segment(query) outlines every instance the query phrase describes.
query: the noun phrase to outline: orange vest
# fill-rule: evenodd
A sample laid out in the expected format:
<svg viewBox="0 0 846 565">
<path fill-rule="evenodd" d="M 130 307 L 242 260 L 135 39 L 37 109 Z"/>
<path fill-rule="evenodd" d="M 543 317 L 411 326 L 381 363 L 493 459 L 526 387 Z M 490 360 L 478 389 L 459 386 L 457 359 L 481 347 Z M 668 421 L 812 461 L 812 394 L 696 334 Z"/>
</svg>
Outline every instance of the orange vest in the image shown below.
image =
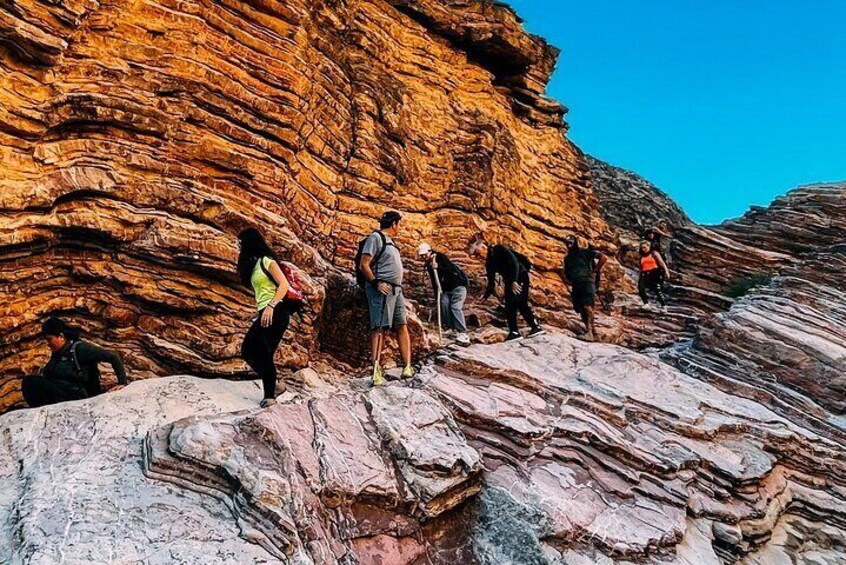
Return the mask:
<svg viewBox="0 0 846 565">
<path fill-rule="evenodd" d="M 650 252 L 650 253 L 640 258 L 640 266 L 642 272 L 648 272 L 659 268 L 658 263 L 654 255 L 654 252 Z"/>
</svg>

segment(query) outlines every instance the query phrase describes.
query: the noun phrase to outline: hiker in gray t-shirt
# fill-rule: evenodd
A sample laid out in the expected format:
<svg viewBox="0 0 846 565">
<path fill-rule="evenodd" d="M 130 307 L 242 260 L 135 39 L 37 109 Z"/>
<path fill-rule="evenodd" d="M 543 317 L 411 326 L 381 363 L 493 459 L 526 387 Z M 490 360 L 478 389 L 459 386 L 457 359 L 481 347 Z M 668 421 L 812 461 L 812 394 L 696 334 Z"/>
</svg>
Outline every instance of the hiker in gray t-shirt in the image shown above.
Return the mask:
<svg viewBox="0 0 846 565">
<path fill-rule="evenodd" d="M 384 229 L 371 234 L 365 241 L 362 251 L 362 255 L 368 255 L 379 258 L 375 263 L 371 261 L 370 265 L 372 272 L 374 272 L 379 280 L 400 288 L 403 281 L 404 270 L 400 253 L 389 234 Z M 381 249 L 382 253 L 378 254 Z"/>
<path fill-rule="evenodd" d="M 397 235 L 401 216 L 396 212 L 386 212 L 380 220 L 380 229 L 369 236 L 362 247 L 359 269 L 367 281 L 365 285 L 370 322 L 373 369 L 373 386 L 384 385 L 384 372 L 381 367 L 380 360 L 386 332 L 393 329 L 396 333 L 403 364 L 402 378 L 410 378 L 414 375 L 411 363 L 411 343 L 407 326 L 406 307 L 402 291 L 403 269 L 400 252 L 394 243 L 392 237 Z"/>
</svg>

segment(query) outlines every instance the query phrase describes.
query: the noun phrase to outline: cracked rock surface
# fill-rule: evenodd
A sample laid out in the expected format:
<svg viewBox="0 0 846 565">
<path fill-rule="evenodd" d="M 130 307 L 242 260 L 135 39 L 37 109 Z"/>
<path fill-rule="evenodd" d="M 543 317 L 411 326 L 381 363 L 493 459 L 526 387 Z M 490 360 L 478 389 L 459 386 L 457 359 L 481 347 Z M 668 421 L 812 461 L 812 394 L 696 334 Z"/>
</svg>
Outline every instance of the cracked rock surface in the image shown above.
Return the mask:
<svg viewBox="0 0 846 565">
<path fill-rule="evenodd" d="M 252 408 L 260 397 L 256 384 L 177 377 L 136 383 L 118 393 L 54 408 L 15 412 L 2 416 L 3 554 L 13 563 L 106 562 L 111 554 L 122 556 L 114 562 L 192 562 L 201 555 L 221 564 L 231 555 L 242 562 L 351 563 L 679 563 L 841 563 L 846 553 L 846 443 L 807 421 L 795 421 L 763 405 L 686 374 L 656 358 L 612 345 L 582 343 L 557 332 L 522 342 L 482 345 L 446 351 L 415 378 L 374 389 L 339 383 L 317 394 L 299 395 L 263 411 Z"/>
</svg>

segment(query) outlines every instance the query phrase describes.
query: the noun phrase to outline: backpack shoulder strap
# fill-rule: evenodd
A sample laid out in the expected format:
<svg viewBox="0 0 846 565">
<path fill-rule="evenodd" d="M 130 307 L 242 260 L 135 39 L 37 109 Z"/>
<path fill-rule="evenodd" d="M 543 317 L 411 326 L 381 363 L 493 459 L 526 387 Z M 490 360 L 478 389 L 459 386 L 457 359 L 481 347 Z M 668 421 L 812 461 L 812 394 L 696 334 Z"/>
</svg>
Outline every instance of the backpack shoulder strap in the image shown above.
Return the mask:
<svg viewBox="0 0 846 565">
<path fill-rule="evenodd" d="M 382 246 L 380 248 L 373 257 L 371 264 L 372 264 L 375 268 L 376 264 L 383 254 L 385 250 L 388 245 L 387 239 L 385 235 L 380 229 L 375 232 L 379 235 L 381 242 Z"/>
<path fill-rule="evenodd" d="M 258 262 L 262 271 L 271 282 L 278 287 L 275 279 L 267 268 L 264 263 L 264 257 L 261 257 Z"/>
<path fill-rule="evenodd" d="M 77 348 L 80 342 L 76 341 L 71 344 L 70 351 L 71 356 L 75 369 L 77 373 L 80 378 L 83 374 L 82 369 L 78 359 L 77 352 Z"/>
</svg>

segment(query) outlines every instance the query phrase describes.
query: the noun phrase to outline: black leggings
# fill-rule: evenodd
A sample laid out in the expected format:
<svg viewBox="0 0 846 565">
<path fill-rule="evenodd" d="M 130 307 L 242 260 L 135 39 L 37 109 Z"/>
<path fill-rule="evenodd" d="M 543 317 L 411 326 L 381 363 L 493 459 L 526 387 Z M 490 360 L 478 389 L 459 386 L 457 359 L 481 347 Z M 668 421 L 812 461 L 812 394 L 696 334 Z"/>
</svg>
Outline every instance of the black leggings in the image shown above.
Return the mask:
<svg viewBox="0 0 846 565">
<path fill-rule="evenodd" d="M 241 350 L 241 356 L 251 368 L 262 380 L 265 399 L 274 399 L 277 381 L 277 372 L 274 360 L 274 355 L 282 340 L 284 334 L 288 327 L 290 320 L 290 315 L 278 309 L 274 312 L 272 325 L 266 328 L 261 326 L 261 313 L 249 329 L 244 339 Z"/>
<path fill-rule="evenodd" d="M 23 396 L 29 407 L 34 408 L 58 403 L 67 401 L 83 399 L 88 397 L 86 391 L 81 387 L 69 382 L 46 378 L 42 376 L 27 376 L 22 379 L 22 390 Z"/>
<path fill-rule="evenodd" d="M 509 333 L 515 333 L 518 331 L 517 318 L 518 310 L 527 323 L 531 328 L 535 328 L 537 323 L 529 304 L 529 299 L 530 279 L 525 274 L 518 279 L 518 283 L 522 286 L 522 292 L 518 294 L 514 294 L 511 289 L 509 284 L 505 282 L 505 310 Z"/>
<path fill-rule="evenodd" d="M 666 305 L 666 301 L 663 292 L 663 272 L 659 269 L 655 269 L 645 272 L 641 272 L 638 284 L 638 290 L 641 298 L 644 304 L 649 304 L 647 290 L 651 291 L 657 296 L 659 301 L 662 306 Z"/>
</svg>

